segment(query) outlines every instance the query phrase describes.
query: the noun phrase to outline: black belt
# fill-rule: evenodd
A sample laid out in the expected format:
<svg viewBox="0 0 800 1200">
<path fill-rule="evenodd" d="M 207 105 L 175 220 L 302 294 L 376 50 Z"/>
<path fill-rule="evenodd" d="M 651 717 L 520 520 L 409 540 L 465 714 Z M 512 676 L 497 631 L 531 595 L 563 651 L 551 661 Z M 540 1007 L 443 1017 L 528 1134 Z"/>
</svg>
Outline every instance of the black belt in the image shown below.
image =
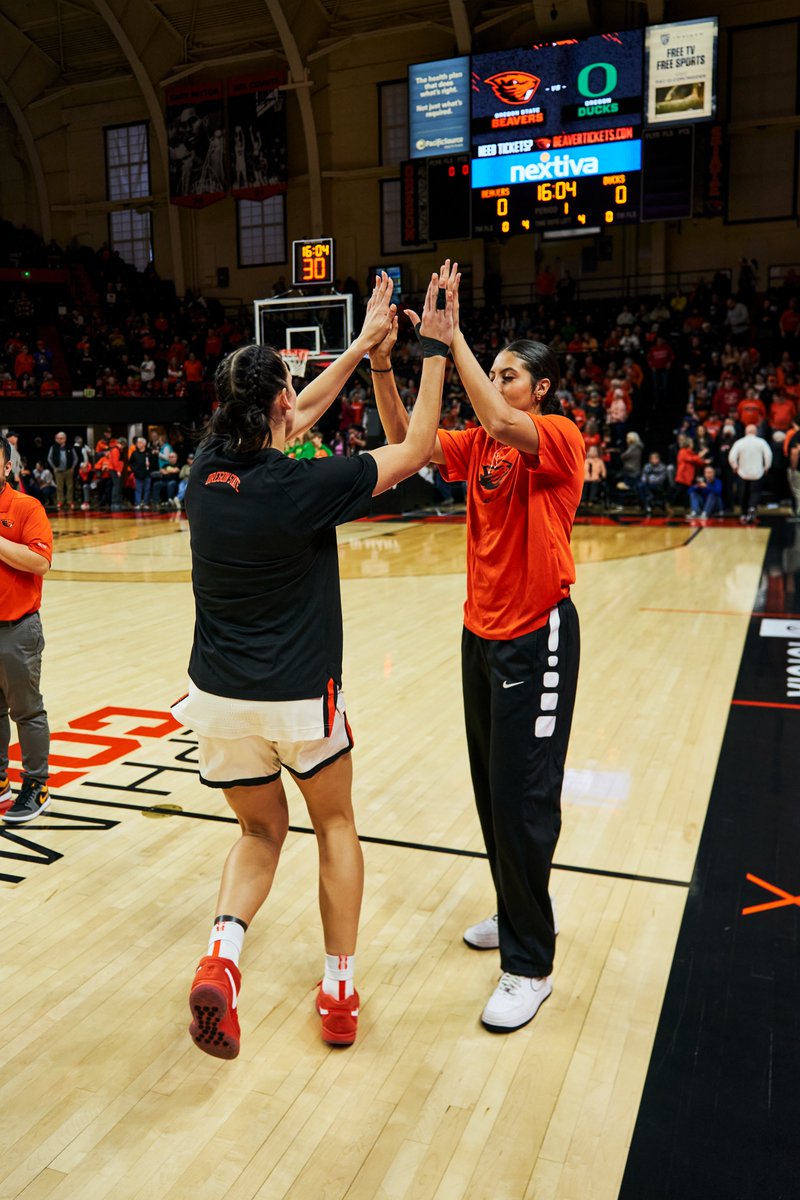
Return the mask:
<svg viewBox="0 0 800 1200">
<path fill-rule="evenodd" d="M 0 621 L 0 628 L 7 628 L 15 626 L 26 620 L 31 616 L 35 615 L 35 611 L 27 613 L 13 620 L 7 621 Z"/>
</svg>

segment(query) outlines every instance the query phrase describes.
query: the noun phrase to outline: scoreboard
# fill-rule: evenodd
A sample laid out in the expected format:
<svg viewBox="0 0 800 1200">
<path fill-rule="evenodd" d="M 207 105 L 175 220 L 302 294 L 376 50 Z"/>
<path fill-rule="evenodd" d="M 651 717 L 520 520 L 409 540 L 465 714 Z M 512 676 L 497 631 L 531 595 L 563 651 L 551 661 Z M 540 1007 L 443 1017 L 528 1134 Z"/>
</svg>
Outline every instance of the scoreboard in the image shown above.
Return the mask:
<svg viewBox="0 0 800 1200">
<path fill-rule="evenodd" d="M 604 232 L 616 225 L 656 219 L 678 219 L 691 213 L 694 139 L 685 135 L 685 123 L 711 120 L 716 112 L 716 53 L 719 20 L 712 17 L 504 50 L 409 67 L 410 116 L 420 125 L 406 168 L 422 173 L 404 201 L 404 219 L 414 236 L 403 236 L 404 245 L 418 244 L 426 238 L 505 237 L 537 231 L 550 238 Z M 661 139 L 655 136 L 657 127 L 670 125 Z"/>
<path fill-rule="evenodd" d="M 638 221 L 642 155 L 641 136 L 643 89 L 643 35 L 640 29 L 518 50 L 479 55 L 472 59 L 472 111 L 471 134 L 473 202 L 473 230 L 476 235 L 510 235 L 534 230 L 594 233 L 611 225 Z"/>
</svg>

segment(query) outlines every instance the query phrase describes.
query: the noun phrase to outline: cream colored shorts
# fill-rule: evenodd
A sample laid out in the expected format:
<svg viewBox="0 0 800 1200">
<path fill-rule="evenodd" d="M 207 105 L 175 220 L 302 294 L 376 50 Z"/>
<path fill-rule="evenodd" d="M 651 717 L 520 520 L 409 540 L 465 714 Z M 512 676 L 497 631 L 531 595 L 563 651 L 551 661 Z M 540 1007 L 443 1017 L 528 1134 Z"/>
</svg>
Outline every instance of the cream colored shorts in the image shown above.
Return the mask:
<svg viewBox="0 0 800 1200">
<path fill-rule="evenodd" d="M 205 785 L 216 788 L 263 785 L 278 778 L 283 766 L 299 779 L 309 778 L 352 749 L 354 742 L 347 719 L 343 695 L 331 687 L 327 696 L 297 701 L 245 701 L 208 694 L 191 684 L 189 693 L 171 707 L 173 716 L 198 735 L 200 778 Z"/>
</svg>

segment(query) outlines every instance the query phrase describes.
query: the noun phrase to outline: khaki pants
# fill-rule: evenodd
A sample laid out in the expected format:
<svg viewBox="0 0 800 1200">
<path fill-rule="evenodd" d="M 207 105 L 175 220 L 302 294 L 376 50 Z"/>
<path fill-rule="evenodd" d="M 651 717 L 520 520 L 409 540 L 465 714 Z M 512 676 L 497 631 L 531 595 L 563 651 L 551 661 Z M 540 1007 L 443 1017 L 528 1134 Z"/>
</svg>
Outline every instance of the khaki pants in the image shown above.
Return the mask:
<svg viewBox="0 0 800 1200">
<path fill-rule="evenodd" d="M 67 470 L 55 470 L 54 474 L 56 483 L 56 500 L 59 505 L 66 504 L 72 504 L 74 501 L 74 476 L 72 468 Z"/>
</svg>

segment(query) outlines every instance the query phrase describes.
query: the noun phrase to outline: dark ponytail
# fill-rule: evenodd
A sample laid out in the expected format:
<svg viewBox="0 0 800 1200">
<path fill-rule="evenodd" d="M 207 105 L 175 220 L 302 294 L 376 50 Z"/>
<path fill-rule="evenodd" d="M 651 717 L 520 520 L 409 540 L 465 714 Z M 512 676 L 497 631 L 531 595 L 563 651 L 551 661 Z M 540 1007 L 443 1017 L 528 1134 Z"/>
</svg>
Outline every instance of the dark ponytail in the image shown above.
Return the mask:
<svg viewBox="0 0 800 1200">
<path fill-rule="evenodd" d="M 283 358 L 270 346 L 249 344 L 228 355 L 219 363 L 214 376 L 214 385 L 219 405 L 202 431 L 201 441 L 216 437 L 223 437 L 225 452 L 241 455 L 250 455 L 271 444 L 272 434 L 270 419 L 274 402 L 281 390 L 287 386 L 287 370 Z"/>
<path fill-rule="evenodd" d="M 545 344 L 528 339 L 518 339 L 505 346 L 505 350 L 515 355 L 522 363 L 535 383 L 545 379 L 549 380 L 548 392 L 540 399 L 540 408 L 542 415 L 563 414 L 562 404 L 556 394 L 560 381 L 560 369 L 556 355 L 553 350 Z"/>
</svg>

